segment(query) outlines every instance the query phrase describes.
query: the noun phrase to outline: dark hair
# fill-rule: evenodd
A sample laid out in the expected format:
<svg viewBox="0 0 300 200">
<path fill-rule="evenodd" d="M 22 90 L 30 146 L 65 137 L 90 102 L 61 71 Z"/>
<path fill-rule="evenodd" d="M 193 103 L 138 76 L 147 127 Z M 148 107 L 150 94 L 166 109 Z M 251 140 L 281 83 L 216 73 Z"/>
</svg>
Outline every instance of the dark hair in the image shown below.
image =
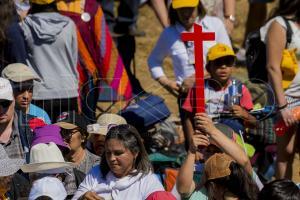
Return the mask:
<svg viewBox="0 0 300 200">
<path fill-rule="evenodd" d="M 6 31 L 9 26 L 12 22 L 15 16 L 17 15 L 15 5 L 13 0 L 1 0 L 0 3 L 0 43 L 2 43 L 6 41 Z"/>
<path fill-rule="evenodd" d="M 239 199 L 240 200 L 256 200 L 257 198 L 258 188 L 252 179 L 252 177 L 245 171 L 243 167 L 238 164 L 234 162 L 232 162 L 229 167 L 232 173 L 228 176 L 211 180 L 208 180 L 205 184 L 206 190 L 207 188 L 208 199 L 211 200 L 223 200 L 226 192 L 230 192 L 234 195 L 236 195 Z"/>
<path fill-rule="evenodd" d="M 31 5 L 30 13 L 33 14 L 43 12 L 58 12 L 57 5 L 56 6 L 56 1 L 53 2 L 49 4 L 42 5 L 33 3 Z"/>
<path fill-rule="evenodd" d="M 172 5 L 170 5 L 169 10 L 169 15 L 170 23 L 171 25 L 175 25 L 177 21 L 178 22 L 179 22 L 179 18 L 177 14 L 176 9 L 173 8 Z M 206 12 L 204 7 L 201 2 L 200 0 L 199 3 L 197 7 L 198 11 L 198 16 L 202 17 L 205 16 Z"/>
<path fill-rule="evenodd" d="M 278 16 L 294 16 L 290 19 L 299 22 L 300 22 L 300 0 L 280 0 L 278 7 L 276 8 L 274 14 L 270 17 L 272 18 Z"/>
<path fill-rule="evenodd" d="M 136 170 L 138 170 L 134 173 L 131 173 L 132 176 L 134 176 L 141 172 L 144 175 L 148 174 L 151 170 L 152 172 L 152 167 L 151 163 L 148 158 L 148 155 L 146 151 L 141 137 L 136 128 L 130 125 L 117 125 L 119 126 L 112 127 L 108 132 L 105 139 L 105 144 L 108 140 L 112 139 L 116 139 L 122 142 L 125 147 L 125 148 L 129 149 L 132 153 L 138 153 L 138 155 L 136 159 L 134 165 Z M 106 159 L 105 152 L 106 151 L 103 152 L 101 161 L 100 168 L 104 178 L 105 178 L 107 174 L 110 170 Z"/>
<path fill-rule="evenodd" d="M 44 196 L 40 196 L 35 199 L 36 200 L 53 200 L 51 197 L 43 195 Z"/>
<path fill-rule="evenodd" d="M 300 198 L 300 191 L 296 184 L 290 180 L 284 179 L 279 179 L 281 180 L 276 180 L 269 183 L 265 185 L 263 189 L 261 191 L 258 196 L 258 200 L 272 199 L 273 200 L 299 200 Z"/>
</svg>

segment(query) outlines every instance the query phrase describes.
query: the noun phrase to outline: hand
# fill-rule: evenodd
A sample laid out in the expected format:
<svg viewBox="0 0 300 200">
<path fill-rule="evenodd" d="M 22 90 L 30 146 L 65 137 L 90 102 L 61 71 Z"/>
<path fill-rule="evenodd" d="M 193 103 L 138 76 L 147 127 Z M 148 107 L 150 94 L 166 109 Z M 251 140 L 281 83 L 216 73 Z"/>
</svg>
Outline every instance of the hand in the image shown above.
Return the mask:
<svg viewBox="0 0 300 200">
<path fill-rule="evenodd" d="M 284 122 L 287 127 L 290 127 L 296 124 L 297 124 L 297 120 L 295 118 L 293 114 L 290 109 L 285 108 L 285 109 L 280 110 L 280 114 Z"/>
<path fill-rule="evenodd" d="M 195 129 L 199 131 L 203 134 L 211 135 L 217 129 L 212 121 L 212 119 L 205 113 L 196 113 L 195 118 L 194 116 Z"/>
<path fill-rule="evenodd" d="M 185 79 L 182 83 L 180 88 L 180 92 L 183 93 L 187 93 L 188 91 L 188 89 L 192 88 L 194 86 L 195 82 L 195 76 L 194 74 L 190 76 Z"/>
<path fill-rule="evenodd" d="M 169 80 L 167 77 L 163 76 L 164 77 L 161 77 L 157 79 L 159 83 L 173 95 L 176 96 L 178 96 L 180 89 L 179 85 L 174 81 Z"/>
<path fill-rule="evenodd" d="M 86 192 L 80 199 L 83 200 L 106 200 L 102 197 L 98 196 L 95 192 L 91 191 Z"/>
<path fill-rule="evenodd" d="M 248 113 L 245 109 L 238 105 L 233 105 L 231 108 L 232 113 L 234 117 L 237 117 L 243 119 L 247 118 L 248 114 Z"/>
<path fill-rule="evenodd" d="M 200 147 L 206 147 L 210 144 L 208 136 L 200 133 L 200 132 L 196 130 L 196 134 L 194 134 L 191 140 L 190 145 L 189 151 L 192 153 L 196 153 L 196 152 L 199 148 Z"/>
<path fill-rule="evenodd" d="M 230 20 L 225 18 L 224 20 L 224 24 L 227 31 L 228 35 L 231 35 L 234 29 L 234 22 L 233 22 Z"/>
</svg>

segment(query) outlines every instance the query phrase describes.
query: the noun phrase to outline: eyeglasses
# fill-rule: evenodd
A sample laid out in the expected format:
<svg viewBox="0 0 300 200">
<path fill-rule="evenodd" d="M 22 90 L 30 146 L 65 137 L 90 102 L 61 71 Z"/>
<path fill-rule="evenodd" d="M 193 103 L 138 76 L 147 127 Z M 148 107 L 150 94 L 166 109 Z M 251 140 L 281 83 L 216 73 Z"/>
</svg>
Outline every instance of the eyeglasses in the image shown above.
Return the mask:
<svg viewBox="0 0 300 200">
<path fill-rule="evenodd" d="M 76 135 L 76 133 L 81 131 L 77 128 L 69 130 L 67 129 L 62 129 L 61 132 L 62 138 L 66 141 L 70 141 L 70 140 L 75 133 Z"/>
<path fill-rule="evenodd" d="M 7 108 L 11 105 L 12 101 L 7 100 L 4 100 L 0 101 L 0 106 L 3 108 Z"/>
<path fill-rule="evenodd" d="M 228 67 L 232 67 L 233 66 L 235 62 L 235 58 L 231 56 L 225 56 L 227 57 L 222 57 L 217 59 L 213 61 L 212 61 L 214 66 L 220 67 L 224 65 Z"/>
</svg>

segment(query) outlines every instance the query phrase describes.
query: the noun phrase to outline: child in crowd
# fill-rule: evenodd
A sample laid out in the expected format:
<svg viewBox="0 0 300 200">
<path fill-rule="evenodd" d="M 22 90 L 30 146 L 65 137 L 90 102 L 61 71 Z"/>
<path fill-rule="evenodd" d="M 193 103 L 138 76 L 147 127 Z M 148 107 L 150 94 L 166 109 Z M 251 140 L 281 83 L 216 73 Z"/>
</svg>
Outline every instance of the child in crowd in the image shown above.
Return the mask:
<svg viewBox="0 0 300 200">
<path fill-rule="evenodd" d="M 223 123 L 229 126 L 237 133 L 240 131 L 244 131 L 244 125 L 250 125 L 254 126 L 256 123 L 256 119 L 248 111 L 252 109 L 253 105 L 251 95 L 248 89 L 240 82 L 231 77 L 233 67 L 235 60 L 235 55 L 232 49 L 227 45 L 219 43 L 210 48 L 207 55 L 207 60 L 206 69 L 210 74 L 211 78 L 205 80 L 205 98 L 206 112 L 211 118 L 215 118 L 218 122 Z M 196 98 L 195 93 L 195 87 L 189 91 L 188 96 L 183 104 L 183 108 L 186 112 L 186 118 L 184 122 L 188 128 L 185 134 L 188 141 L 191 137 L 193 132 L 192 118 L 193 119 L 196 107 L 195 102 Z M 233 99 L 232 91 L 233 89 L 233 82 L 237 83 L 236 86 L 239 93 L 237 99 Z M 221 114 L 226 114 L 231 116 L 229 118 L 220 119 Z"/>
</svg>

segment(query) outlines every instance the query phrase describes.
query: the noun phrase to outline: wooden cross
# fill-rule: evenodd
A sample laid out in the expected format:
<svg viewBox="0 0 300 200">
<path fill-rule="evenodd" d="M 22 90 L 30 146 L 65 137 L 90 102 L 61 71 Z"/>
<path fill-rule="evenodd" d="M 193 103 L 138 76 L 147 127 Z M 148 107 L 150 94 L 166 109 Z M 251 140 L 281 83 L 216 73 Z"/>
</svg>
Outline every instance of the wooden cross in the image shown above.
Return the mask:
<svg viewBox="0 0 300 200">
<path fill-rule="evenodd" d="M 199 24 L 194 23 L 194 32 L 192 33 L 188 33 L 186 32 L 181 34 L 181 37 L 182 41 L 194 41 L 195 68 L 196 92 L 196 111 L 197 113 L 201 112 L 205 112 L 205 105 L 204 84 L 204 76 L 203 55 L 203 43 L 204 41 L 215 40 L 215 33 L 213 32 L 202 32 L 202 26 L 198 25 Z"/>
</svg>

